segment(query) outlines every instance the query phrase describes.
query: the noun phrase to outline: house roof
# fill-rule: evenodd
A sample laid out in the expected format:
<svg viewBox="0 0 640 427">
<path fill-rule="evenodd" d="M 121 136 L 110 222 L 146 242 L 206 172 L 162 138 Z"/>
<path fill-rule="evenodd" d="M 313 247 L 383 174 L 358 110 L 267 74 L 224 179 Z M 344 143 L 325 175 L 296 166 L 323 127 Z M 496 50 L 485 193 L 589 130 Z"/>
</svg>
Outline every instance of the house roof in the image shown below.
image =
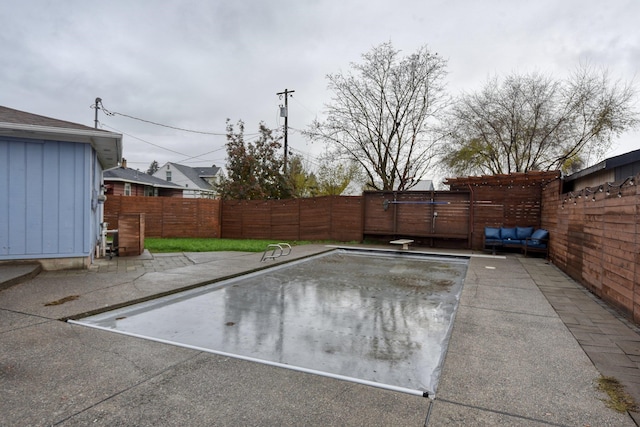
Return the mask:
<svg viewBox="0 0 640 427">
<path fill-rule="evenodd" d="M 184 189 L 183 187 L 177 184 L 170 182 L 164 180 L 130 168 L 116 167 L 103 172 L 104 181 L 115 181 L 126 182 L 145 185 L 161 188 Z"/>
<path fill-rule="evenodd" d="M 118 165 L 118 161 L 122 156 L 122 135 L 104 130 L 93 128 L 79 124 L 38 115 L 5 107 L 0 105 L 0 135 L 20 138 L 88 143 L 96 150 L 99 161 L 103 168 L 110 168 Z"/>
<path fill-rule="evenodd" d="M 213 166 L 211 167 L 191 167 L 191 169 L 195 171 L 198 175 L 198 176 L 203 178 L 208 177 L 213 177 L 217 175 L 220 170 L 220 167 Z"/>
<path fill-rule="evenodd" d="M 216 176 L 220 170 L 220 167 L 213 166 L 211 167 L 192 167 L 179 164 L 175 163 L 168 163 L 173 167 L 178 170 L 183 174 L 199 188 L 203 190 L 212 190 L 212 186 L 206 181 L 202 178 L 207 178 Z"/>
<path fill-rule="evenodd" d="M 408 189 L 407 191 L 434 191 L 434 187 L 433 182 L 432 180 L 419 180 L 416 185 Z"/>
<path fill-rule="evenodd" d="M 640 149 L 606 159 L 592 166 L 565 177 L 565 182 L 569 182 L 589 175 L 598 171 L 605 170 L 609 170 L 637 162 L 640 162 Z"/>
</svg>

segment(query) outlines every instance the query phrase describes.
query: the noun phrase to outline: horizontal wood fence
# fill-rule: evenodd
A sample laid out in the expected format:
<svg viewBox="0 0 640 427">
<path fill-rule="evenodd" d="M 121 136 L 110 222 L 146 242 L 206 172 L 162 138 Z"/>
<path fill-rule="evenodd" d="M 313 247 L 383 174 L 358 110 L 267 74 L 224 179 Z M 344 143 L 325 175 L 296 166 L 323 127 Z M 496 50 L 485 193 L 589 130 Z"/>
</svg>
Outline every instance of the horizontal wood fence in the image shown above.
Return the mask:
<svg viewBox="0 0 640 427">
<path fill-rule="evenodd" d="M 470 232 L 470 206 L 469 193 L 438 191 L 421 191 L 401 192 L 386 191 L 382 192 L 364 192 L 364 237 L 410 237 L 430 246 L 443 246 L 447 240 L 458 240 L 457 245 L 464 247 L 469 247 Z"/>
<path fill-rule="evenodd" d="M 141 197 L 108 195 L 104 207 L 104 221 L 109 223 L 109 228 L 113 229 L 117 227 L 119 216 L 123 214 L 145 214 L 145 227 L 144 236 L 149 237 L 194 237 L 199 238 L 220 237 L 220 200 L 161 197 Z"/>
<path fill-rule="evenodd" d="M 470 208 L 470 220 L 471 248 L 480 251 L 483 247 L 484 226 L 498 227 L 503 226 L 507 227 L 526 226 L 540 227 L 542 220 L 542 190 L 552 182 L 558 182 L 559 172 L 528 172 L 503 175 L 457 178 L 448 180 L 452 192 L 470 193 L 470 198 L 473 202 Z"/>
<path fill-rule="evenodd" d="M 251 238 L 293 240 L 317 240 L 362 241 L 362 197 L 328 196 L 324 197 L 280 200 L 255 200 L 243 201 L 225 200 L 222 205 L 222 222 L 221 226 L 223 238 Z"/>
<path fill-rule="evenodd" d="M 604 300 L 612 304 L 635 321 L 640 324 L 640 186 L 626 184 L 610 192 L 589 189 L 574 193 L 560 194 L 559 186 L 546 188 L 543 195 L 543 226 L 549 229 L 551 234 L 551 246 L 550 255 L 553 262 L 570 276 Z M 631 182 L 638 183 L 639 175 Z"/>
</svg>

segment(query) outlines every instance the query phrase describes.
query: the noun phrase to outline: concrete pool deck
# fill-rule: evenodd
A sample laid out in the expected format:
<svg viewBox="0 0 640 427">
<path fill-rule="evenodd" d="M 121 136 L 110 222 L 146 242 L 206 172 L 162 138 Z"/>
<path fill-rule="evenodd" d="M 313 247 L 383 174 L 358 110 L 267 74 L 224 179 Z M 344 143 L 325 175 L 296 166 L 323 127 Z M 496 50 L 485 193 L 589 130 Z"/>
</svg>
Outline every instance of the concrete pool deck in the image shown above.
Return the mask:
<svg viewBox="0 0 640 427">
<path fill-rule="evenodd" d="M 602 401 L 606 396 L 597 390 L 596 382 L 601 374 L 617 377 L 637 400 L 640 394 L 640 335 L 555 267 L 538 258 L 472 256 L 435 400 L 229 358 L 66 323 L 58 320 L 118 305 L 273 264 L 273 260 L 260 263 L 261 253 L 146 254 L 136 258 L 99 259 L 88 271 L 45 272 L 0 292 L 0 416 L 2 425 L 203 425 L 390 425 L 415 426 L 430 425 L 635 426 L 632 416 L 608 409 Z M 297 246 L 286 261 L 328 250 L 323 245 Z M 8 266 L 0 266 L 0 283 L 13 274 Z"/>
</svg>

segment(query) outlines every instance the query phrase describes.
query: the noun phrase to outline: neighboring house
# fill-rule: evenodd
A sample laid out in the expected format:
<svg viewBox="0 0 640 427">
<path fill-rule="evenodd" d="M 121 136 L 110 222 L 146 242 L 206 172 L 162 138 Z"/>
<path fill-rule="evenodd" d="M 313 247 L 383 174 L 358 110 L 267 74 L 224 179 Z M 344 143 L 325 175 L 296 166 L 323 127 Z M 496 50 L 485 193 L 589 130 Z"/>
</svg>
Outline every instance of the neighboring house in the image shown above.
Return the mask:
<svg viewBox="0 0 640 427">
<path fill-rule="evenodd" d="M 432 180 L 418 180 L 417 184 L 414 186 L 408 189 L 407 191 L 434 191 L 435 189 Z"/>
<path fill-rule="evenodd" d="M 404 191 L 435 191 L 434 185 L 432 180 L 418 180 L 414 186 Z M 367 186 L 360 185 L 360 189 L 350 183 L 345 190 L 341 195 L 361 195 L 363 191 L 362 187 L 367 188 Z M 397 183 L 396 185 L 393 191 L 397 191 Z M 381 183 L 378 183 L 379 186 Z"/>
<path fill-rule="evenodd" d="M 183 192 L 184 188 L 172 182 L 168 182 L 164 180 L 148 174 L 127 167 L 126 159 L 122 159 L 121 166 L 104 171 L 104 179 L 106 195 L 135 196 L 164 197 L 183 197 Z"/>
<path fill-rule="evenodd" d="M 169 162 L 158 169 L 152 176 L 180 185 L 184 188 L 183 197 L 188 198 L 215 198 L 217 194 L 214 187 L 218 180 L 221 172 L 221 168 L 214 165 L 211 167 L 191 167 L 175 163 Z"/>
<path fill-rule="evenodd" d="M 85 126 L 0 106 L 0 261 L 30 260 L 37 261 L 46 269 L 77 268 L 87 267 L 96 254 L 101 237 L 101 226 L 103 215 L 102 173 L 104 169 L 116 166 L 122 155 L 122 135 Z"/>
<path fill-rule="evenodd" d="M 619 182 L 636 175 L 640 172 L 640 150 L 636 150 L 606 159 L 595 165 L 564 177 L 564 180 L 562 192 L 579 191 L 587 187 L 597 187 L 606 183 L 610 183 Z"/>
</svg>

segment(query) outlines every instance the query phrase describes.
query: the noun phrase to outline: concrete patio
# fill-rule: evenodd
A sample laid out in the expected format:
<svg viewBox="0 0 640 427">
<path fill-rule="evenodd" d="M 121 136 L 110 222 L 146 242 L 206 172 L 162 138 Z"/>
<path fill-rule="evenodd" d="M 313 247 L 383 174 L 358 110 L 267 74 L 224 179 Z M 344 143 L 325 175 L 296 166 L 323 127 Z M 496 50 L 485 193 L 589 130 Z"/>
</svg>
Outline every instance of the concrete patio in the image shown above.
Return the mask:
<svg viewBox="0 0 640 427">
<path fill-rule="evenodd" d="M 0 410 L 3 425 L 138 425 L 210 426 L 215 425 L 372 425 L 431 426 L 460 425 L 577 426 L 634 426 L 636 414 L 619 413 L 605 407 L 605 395 L 596 388 L 600 375 L 615 376 L 638 401 L 640 397 L 640 334 L 631 326 L 556 268 L 542 259 L 517 256 L 497 257 L 468 253 L 471 257 L 449 347 L 435 400 L 278 368 L 69 324 L 59 320 L 122 305 L 264 267 L 256 253 L 221 252 L 213 253 L 148 254 L 133 258 L 100 259 L 87 271 L 42 272 L 0 291 L 0 382 L 3 392 Z M 296 246 L 287 261 L 332 249 L 322 245 Z M 21 277 L 11 266 L 1 265 L 0 283 Z"/>
</svg>

